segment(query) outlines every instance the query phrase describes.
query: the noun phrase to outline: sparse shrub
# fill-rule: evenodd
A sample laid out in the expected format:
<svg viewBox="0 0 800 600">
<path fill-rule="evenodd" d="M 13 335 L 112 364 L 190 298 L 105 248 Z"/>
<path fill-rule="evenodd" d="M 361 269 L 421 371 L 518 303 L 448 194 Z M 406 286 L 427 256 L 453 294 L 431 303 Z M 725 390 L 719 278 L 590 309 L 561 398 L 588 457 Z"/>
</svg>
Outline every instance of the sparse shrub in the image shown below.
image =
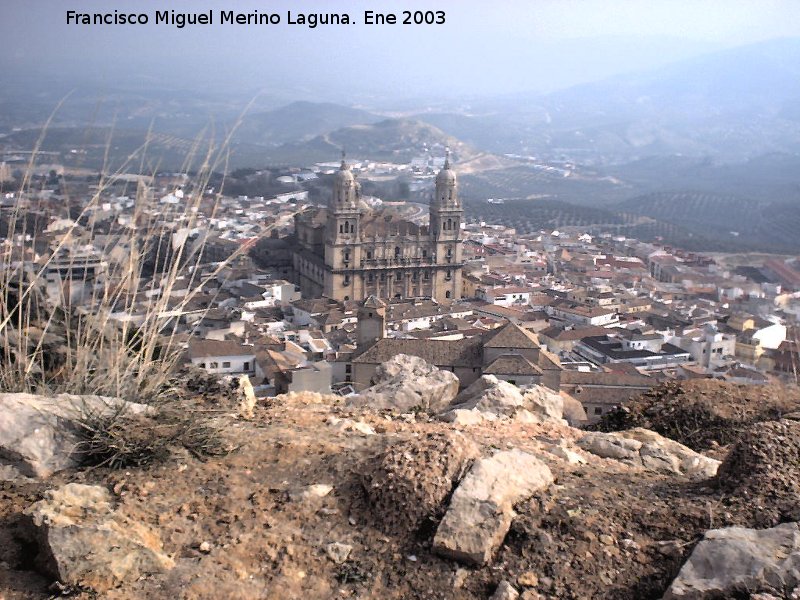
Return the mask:
<svg viewBox="0 0 800 600">
<path fill-rule="evenodd" d="M 198 458 L 226 455 L 235 449 L 221 424 L 180 404 L 170 405 L 154 408 L 144 412 L 134 413 L 121 403 L 115 410 L 85 410 L 79 422 L 82 440 L 78 447 L 84 465 L 114 468 L 140 467 L 166 460 L 175 449 L 183 448 Z"/>
</svg>

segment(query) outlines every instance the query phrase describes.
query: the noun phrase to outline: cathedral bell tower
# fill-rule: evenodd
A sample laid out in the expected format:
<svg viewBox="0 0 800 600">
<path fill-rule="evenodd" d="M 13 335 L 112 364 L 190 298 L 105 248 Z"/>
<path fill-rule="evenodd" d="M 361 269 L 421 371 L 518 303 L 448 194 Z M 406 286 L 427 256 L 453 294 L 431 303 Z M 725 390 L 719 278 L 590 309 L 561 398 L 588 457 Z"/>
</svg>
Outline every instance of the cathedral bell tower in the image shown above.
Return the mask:
<svg viewBox="0 0 800 600">
<path fill-rule="evenodd" d="M 325 264 L 328 268 L 324 285 L 324 292 L 329 297 L 348 300 L 356 296 L 355 281 L 355 267 L 360 264 L 360 247 L 358 243 L 360 234 L 360 187 L 344 158 L 346 153 L 342 152 L 341 166 L 334 176 L 332 195 L 327 214 L 325 246 Z"/>
<path fill-rule="evenodd" d="M 438 299 L 455 299 L 461 296 L 462 239 L 461 226 L 463 219 L 463 210 L 458 195 L 456 175 L 450 166 L 448 149 L 443 169 L 437 174 L 434 195 L 430 207 L 430 232 L 435 254 L 435 263 L 437 267 L 434 279 L 433 296 Z"/>
</svg>

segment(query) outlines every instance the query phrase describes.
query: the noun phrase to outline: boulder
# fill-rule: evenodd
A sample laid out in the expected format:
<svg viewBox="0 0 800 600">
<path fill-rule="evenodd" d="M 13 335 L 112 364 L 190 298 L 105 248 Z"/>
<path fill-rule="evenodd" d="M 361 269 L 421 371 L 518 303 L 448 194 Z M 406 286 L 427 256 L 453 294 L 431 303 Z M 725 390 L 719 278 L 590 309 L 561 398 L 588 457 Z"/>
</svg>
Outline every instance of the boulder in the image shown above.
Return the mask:
<svg viewBox="0 0 800 600">
<path fill-rule="evenodd" d="M 444 420 L 461 423 L 484 420 L 493 420 L 498 417 L 506 417 L 527 423 L 562 422 L 562 401 L 559 395 L 541 386 L 532 386 L 524 390 L 515 385 L 491 375 L 483 375 L 458 395 L 449 410 L 440 417 Z M 465 417 L 455 411 L 470 411 L 480 413 L 480 417 Z"/>
<path fill-rule="evenodd" d="M 446 500 L 473 460 L 479 456 L 478 446 L 459 432 L 430 433 L 422 438 L 395 443 L 370 462 L 361 478 L 375 516 L 380 518 L 380 526 L 390 532 L 404 532 L 416 530 L 428 519 L 435 520 L 442 516 Z"/>
<path fill-rule="evenodd" d="M 782 598 L 786 590 L 791 590 L 800 584 L 800 530 L 797 522 L 782 524 L 770 529 L 759 530 L 735 527 L 707 531 L 664 595 L 664 600 L 697 600 L 740 597 L 754 597 L 747 594 L 772 593 Z"/>
<path fill-rule="evenodd" d="M 527 388 L 524 393 L 523 400 L 526 408 L 546 421 L 550 421 L 561 422 L 563 414 L 563 400 L 560 394 L 551 390 L 543 386 L 538 385 Z"/>
<path fill-rule="evenodd" d="M 348 398 L 348 405 L 358 407 L 369 407 L 379 409 L 390 409 L 400 413 L 419 410 L 431 413 L 438 413 L 446 410 L 458 393 L 459 380 L 453 373 L 441 370 L 418 357 L 399 353 L 386 362 L 379 365 L 372 380 L 373 385 L 357 395 Z"/>
<path fill-rule="evenodd" d="M 560 394 L 563 406 L 562 411 L 562 416 L 568 423 L 571 427 L 578 427 L 588 422 L 588 418 L 582 404 L 572 396 L 561 390 Z"/>
<path fill-rule="evenodd" d="M 148 406 L 123 401 L 119 399 L 96 396 L 83 396 L 63 394 L 50 397 L 23 393 L 0 393 L 0 465 L 10 467 L 14 470 L 5 469 L 10 474 L 16 472 L 28 477 L 47 477 L 55 472 L 78 466 L 80 462 L 79 445 L 81 440 L 79 423 L 83 415 L 123 410 L 131 414 L 139 414 L 148 410 Z"/>
<path fill-rule="evenodd" d="M 452 410 L 472 410 L 499 415 L 514 416 L 518 410 L 524 408 L 522 393 L 518 387 L 503 380 L 499 380 L 493 375 L 484 375 L 469 386 L 457 396 L 453 405 Z"/>
<path fill-rule="evenodd" d="M 43 499 L 30 506 L 23 513 L 30 519 L 39 548 L 38 563 L 45 572 L 63 584 L 74 586 L 85 586 L 101 592 L 126 582 L 134 581 L 145 574 L 165 572 L 174 566 L 173 561 L 163 553 L 161 541 L 157 533 L 145 526 L 122 515 L 114 509 L 112 497 L 106 488 L 96 486 L 72 483 L 46 492 Z"/>
<path fill-rule="evenodd" d="M 709 478 L 715 475 L 720 462 L 696 452 L 679 443 L 646 429 L 637 428 L 624 431 L 611 433 L 591 432 L 587 433 L 578 441 L 578 445 L 583 449 L 602 458 L 608 458 L 622 461 L 632 465 L 641 466 L 649 470 L 683 475 L 695 478 Z"/>
<path fill-rule="evenodd" d="M 482 565 L 487 563 L 508 532 L 513 516 L 513 505 L 549 485 L 554 479 L 548 466 L 535 457 L 518 449 L 502 451 L 476 462 L 454 492 L 446 512 L 437 530 L 433 543 L 434 552 L 472 565 Z"/>
</svg>

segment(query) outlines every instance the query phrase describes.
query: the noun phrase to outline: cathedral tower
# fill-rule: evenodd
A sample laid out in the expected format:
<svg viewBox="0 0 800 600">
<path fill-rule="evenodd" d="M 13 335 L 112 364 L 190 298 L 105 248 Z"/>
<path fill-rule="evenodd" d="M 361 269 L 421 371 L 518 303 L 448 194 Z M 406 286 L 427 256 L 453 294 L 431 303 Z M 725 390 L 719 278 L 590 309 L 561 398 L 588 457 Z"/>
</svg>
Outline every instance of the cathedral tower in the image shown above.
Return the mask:
<svg viewBox="0 0 800 600">
<path fill-rule="evenodd" d="M 355 268 L 361 261 L 359 240 L 360 234 L 360 187 L 346 162 L 343 151 L 340 169 L 335 173 L 331 200 L 328 209 L 325 245 L 325 265 L 330 270 L 326 274 L 324 286 L 325 294 L 331 297 L 343 296 L 346 300 L 357 297 L 355 286 Z M 334 290 L 340 290 L 342 294 L 336 294 Z"/>
<path fill-rule="evenodd" d="M 434 195 L 430 207 L 430 233 L 435 255 L 435 262 L 438 267 L 434 276 L 434 289 L 433 296 L 437 298 L 454 299 L 461 297 L 462 240 L 461 225 L 463 218 L 463 211 L 458 194 L 456 174 L 450 167 L 448 150 L 443 168 L 437 175 Z"/>
</svg>

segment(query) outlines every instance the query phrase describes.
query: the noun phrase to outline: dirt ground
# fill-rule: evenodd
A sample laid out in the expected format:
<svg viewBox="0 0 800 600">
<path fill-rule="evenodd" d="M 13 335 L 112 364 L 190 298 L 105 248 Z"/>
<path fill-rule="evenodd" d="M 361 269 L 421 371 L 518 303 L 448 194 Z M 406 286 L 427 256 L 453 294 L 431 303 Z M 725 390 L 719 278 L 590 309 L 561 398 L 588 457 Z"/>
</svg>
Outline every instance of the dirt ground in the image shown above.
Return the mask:
<svg viewBox="0 0 800 600">
<path fill-rule="evenodd" d="M 97 469 L 61 473 L 45 482 L 0 483 L 0 597 L 8 600 L 49 598 L 55 592 L 77 598 L 144 599 L 325 599 L 329 598 L 434 599 L 487 599 L 503 578 L 530 592 L 527 598 L 599 599 L 659 599 L 706 528 L 753 524 L 758 516 L 749 504 L 713 480 L 696 483 L 677 476 L 662 475 L 587 455 L 587 464 L 572 465 L 544 451 L 545 444 L 582 435 L 567 426 L 500 422 L 457 428 L 486 455 L 494 448 L 521 448 L 547 461 L 557 479 L 551 487 L 517 506 L 517 516 L 504 543 L 489 566 L 468 568 L 430 552 L 438 515 L 411 531 L 385 526 L 415 511 L 400 495 L 396 504 L 372 508 L 362 482 L 381 454 L 391 445 L 414 447 L 425 436 L 453 434 L 454 426 L 420 417 L 351 412 L 313 395 L 282 398 L 268 406 L 259 406 L 252 421 L 223 415 L 228 436 L 241 447 L 225 457 L 201 460 L 179 451 L 166 463 L 124 471 Z M 72 480 L 108 486 L 118 500 L 120 511 L 160 531 L 166 553 L 174 558 L 177 566 L 167 574 L 149 576 L 101 595 L 78 589 L 60 591 L 34 569 L 34 548 L 21 513 L 47 489 Z M 348 559 L 338 565 L 326 553 L 326 545 L 336 542 L 353 546 Z M 376 435 L 345 429 L 346 418 L 367 423 Z M 333 490 L 323 497 L 313 493 L 317 484 L 331 485 Z"/>
</svg>

